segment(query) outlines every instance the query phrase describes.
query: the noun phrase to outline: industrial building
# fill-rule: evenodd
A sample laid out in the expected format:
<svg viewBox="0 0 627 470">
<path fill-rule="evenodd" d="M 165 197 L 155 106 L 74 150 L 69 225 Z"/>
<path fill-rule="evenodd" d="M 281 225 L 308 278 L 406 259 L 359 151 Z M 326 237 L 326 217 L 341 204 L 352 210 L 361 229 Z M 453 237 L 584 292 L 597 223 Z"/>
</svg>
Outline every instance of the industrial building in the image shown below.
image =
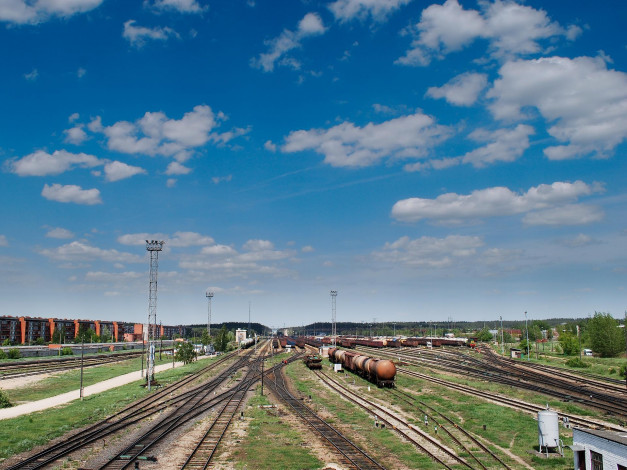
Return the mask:
<svg viewBox="0 0 627 470">
<path fill-rule="evenodd" d="M 571 447 L 574 454 L 574 470 L 627 470 L 627 433 L 600 430 L 577 428 L 573 428 L 573 444 Z"/>
</svg>

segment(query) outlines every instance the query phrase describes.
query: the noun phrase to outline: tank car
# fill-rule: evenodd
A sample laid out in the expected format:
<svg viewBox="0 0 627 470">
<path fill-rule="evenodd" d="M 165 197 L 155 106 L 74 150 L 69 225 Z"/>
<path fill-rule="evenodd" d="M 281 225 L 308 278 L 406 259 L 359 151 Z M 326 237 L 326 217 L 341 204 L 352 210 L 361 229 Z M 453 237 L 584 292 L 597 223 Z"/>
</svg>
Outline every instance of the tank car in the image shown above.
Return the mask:
<svg viewBox="0 0 627 470">
<path fill-rule="evenodd" d="M 318 355 L 306 355 L 303 361 L 308 368 L 313 370 L 316 369 L 322 369 L 322 358 Z"/>
<path fill-rule="evenodd" d="M 378 359 L 368 356 L 332 348 L 329 351 L 329 358 L 332 362 L 341 363 L 344 368 L 361 376 L 380 387 L 394 387 L 394 383 L 396 372 L 396 367 L 392 361 L 384 359 Z"/>
</svg>

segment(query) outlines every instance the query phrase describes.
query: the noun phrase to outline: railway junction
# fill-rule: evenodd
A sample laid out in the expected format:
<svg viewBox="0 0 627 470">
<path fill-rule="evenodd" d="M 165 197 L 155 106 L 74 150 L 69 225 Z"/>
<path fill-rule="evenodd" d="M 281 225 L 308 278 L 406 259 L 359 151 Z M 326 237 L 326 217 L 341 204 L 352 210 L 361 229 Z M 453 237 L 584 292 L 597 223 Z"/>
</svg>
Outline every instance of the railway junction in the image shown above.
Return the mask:
<svg viewBox="0 0 627 470">
<path fill-rule="evenodd" d="M 38 445 L 3 457 L 0 468 L 15 470 L 43 468 L 111 469 L 284 468 L 357 469 L 512 469 L 573 468 L 572 427 L 602 433 L 627 432 L 627 394 L 623 385 L 602 377 L 573 373 L 560 368 L 505 359 L 480 344 L 476 349 L 443 345 L 432 349 L 421 346 L 395 347 L 373 343 L 340 345 L 327 357 L 329 350 L 312 338 L 286 345 L 274 339 L 169 371 L 170 377 L 159 375 L 161 386 L 149 393 L 136 382 L 86 400 L 32 415 L 1 421 L 3 430 L 13 427 L 16 434 L 30 423 L 42 422 Z M 52 421 L 62 418 L 65 409 L 87 410 L 90 404 L 107 396 L 125 396 L 97 417 L 84 417 L 65 432 L 44 436 Z M 564 444 L 552 449 L 538 447 L 538 414 L 548 406 L 559 416 L 558 441 Z"/>
</svg>

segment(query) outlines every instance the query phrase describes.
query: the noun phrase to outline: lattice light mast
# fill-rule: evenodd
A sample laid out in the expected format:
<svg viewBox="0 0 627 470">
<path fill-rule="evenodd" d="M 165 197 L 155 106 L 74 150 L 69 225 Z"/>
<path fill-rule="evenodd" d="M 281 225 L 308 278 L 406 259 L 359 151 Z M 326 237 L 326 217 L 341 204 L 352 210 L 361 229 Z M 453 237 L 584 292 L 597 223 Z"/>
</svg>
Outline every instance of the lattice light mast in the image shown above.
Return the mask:
<svg viewBox="0 0 627 470">
<path fill-rule="evenodd" d="M 336 290 L 331 290 L 330 292 L 332 303 L 332 341 L 334 348 L 336 345 L 336 338 L 337 334 L 336 323 L 336 299 L 338 291 Z"/>
<path fill-rule="evenodd" d="M 148 366 L 147 381 L 149 392 L 151 388 L 151 383 L 154 377 L 154 351 L 155 347 L 154 343 L 156 326 L 157 298 L 158 259 L 158 254 L 163 248 L 164 241 L 150 240 L 146 240 L 146 248 L 150 255 L 149 294 L 148 329 L 148 340 L 149 344 L 148 353 Z"/>
<path fill-rule="evenodd" d="M 214 293 L 208 290 L 207 292 L 206 290 L 206 296 L 208 300 L 208 316 L 207 331 L 210 338 L 211 336 L 211 318 L 212 312 L 211 308 L 212 300 Z"/>
</svg>

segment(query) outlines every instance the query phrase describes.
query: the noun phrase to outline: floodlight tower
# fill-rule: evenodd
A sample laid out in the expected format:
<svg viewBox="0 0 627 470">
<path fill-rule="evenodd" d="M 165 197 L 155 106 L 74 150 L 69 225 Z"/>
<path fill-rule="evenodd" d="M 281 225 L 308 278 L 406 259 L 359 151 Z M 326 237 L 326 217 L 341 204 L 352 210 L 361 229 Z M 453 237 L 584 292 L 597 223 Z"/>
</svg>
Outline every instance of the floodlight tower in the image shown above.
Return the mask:
<svg viewBox="0 0 627 470">
<path fill-rule="evenodd" d="M 207 331 L 210 338 L 211 336 L 211 314 L 212 312 L 211 307 L 212 299 L 214 295 L 214 293 L 208 290 L 206 292 L 206 296 L 208 300 L 208 316 Z"/>
<path fill-rule="evenodd" d="M 335 348 L 336 344 L 336 338 L 337 334 L 336 323 L 336 299 L 338 291 L 336 290 L 331 290 L 330 293 L 332 301 L 332 339 L 333 345 Z"/>
<path fill-rule="evenodd" d="M 147 377 L 148 389 L 150 392 L 152 382 L 154 375 L 154 344 L 156 325 L 157 297 L 158 258 L 158 254 L 163 248 L 164 241 L 150 240 L 146 240 L 146 249 L 150 254 L 149 297 L 148 330 L 148 339 L 149 343 L 148 354 L 148 369 Z"/>
</svg>

